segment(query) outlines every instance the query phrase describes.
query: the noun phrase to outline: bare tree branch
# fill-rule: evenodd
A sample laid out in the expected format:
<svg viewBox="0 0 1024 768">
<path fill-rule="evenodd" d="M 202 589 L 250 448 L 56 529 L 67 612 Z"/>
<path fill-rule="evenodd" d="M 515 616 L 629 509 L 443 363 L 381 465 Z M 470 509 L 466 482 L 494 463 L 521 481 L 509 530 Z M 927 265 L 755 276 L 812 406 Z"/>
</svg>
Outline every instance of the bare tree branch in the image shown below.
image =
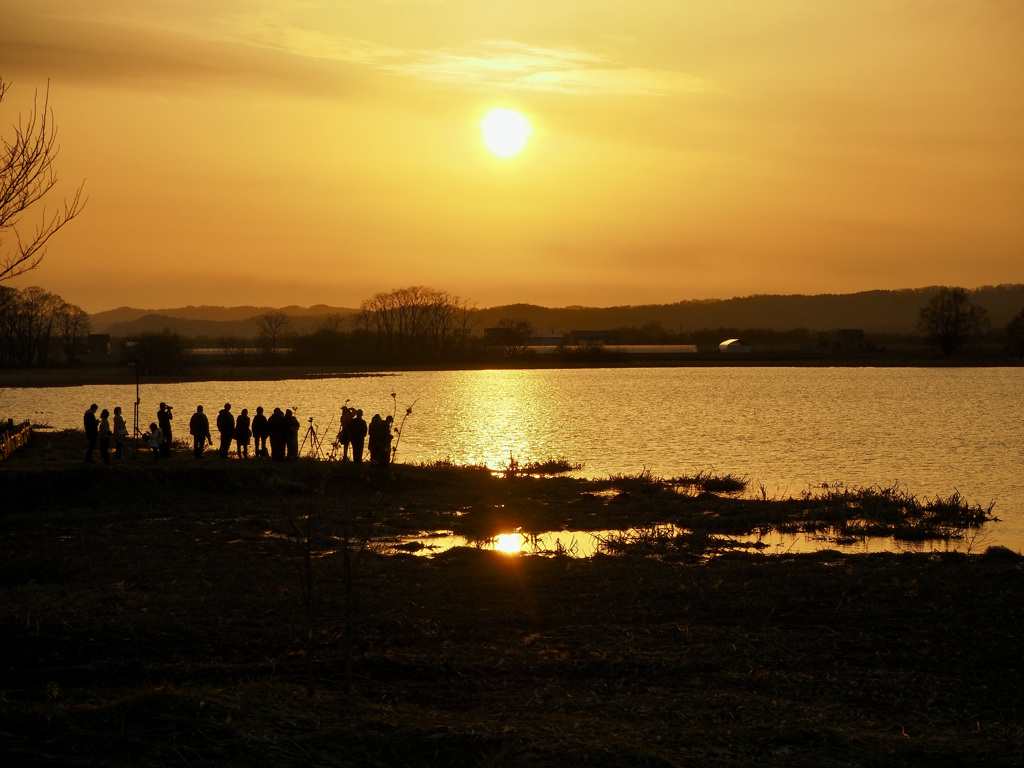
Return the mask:
<svg viewBox="0 0 1024 768">
<path fill-rule="evenodd" d="M 0 138 L 0 281 L 8 280 L 36 268 L 44 258 L 48 240 L 82 211 L 87 200 L 83 197 L 84 183 L 54 211 L 48 211 L 44 203 L 39 212 L 39 222 L 33 227 L 22 227 L 23 215 L 42 201 L 59 181 L 53 166 L 59 152 L 56 126 L 49 102 L 49 82 L 42 107 L 38 106 L 38 91 L 34 97 L 31 111 L 12 125 L 14 136 Z M 0 78 L 0 104 L 10 86 Z M 5 235 L 14 240 L 13 244 L 5 247 Z"/>
<path fill-rule="evenodd" d="M 292 327 L 291 316 L 282 310 L 269 310 L 254 317 L 259 333 L 259 337 L 267 351 L 273 356 L 277 354 L 282 337 Z"/>
</svg>

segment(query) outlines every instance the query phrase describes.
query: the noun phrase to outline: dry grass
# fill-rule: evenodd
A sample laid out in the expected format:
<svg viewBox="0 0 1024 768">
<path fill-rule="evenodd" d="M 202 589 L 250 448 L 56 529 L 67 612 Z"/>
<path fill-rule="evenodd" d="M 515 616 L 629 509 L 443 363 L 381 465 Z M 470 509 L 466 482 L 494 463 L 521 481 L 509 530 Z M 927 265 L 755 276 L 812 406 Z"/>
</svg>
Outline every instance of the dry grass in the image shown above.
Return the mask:
<svg viewBox="0 0 1024 768">
<path fill-rule="evenodd" d="M 704 556 L 732 528 L 775 526 L 795 517 L 824 518 L 823 508 L 884 506 L 885 493 L 775 502 L 685 494 L 652 478 L 597 481 L 512 476 L 456 467 L 366 466 L 175 459 L 155 466 L 142 460 L 109 467 L 81 465 L 76 444 L 63 458 L 55 436 L 0 470 L 4 497 L 0 566 L 0 755 L 5 765 L 216 766 L 680 766 L 1018 765 L 1024 742 L 1021 660 L 1024 656 L 1024 572 L 1021 556 L 996 548 L 983 555 L 817 555 L 768 557 L 736 551 Z M 483 531 L 501 523 L 648 527 L 614 557 L 514 557 L 463 547 L 433 558 L 379 555 L 363 545 L 368 537 L 462 522 Z M 690 543 L 673 558 L 662 519 L 707 522 Z M 957 502 L 924 515 L 960 514 Z"/>
</svg>

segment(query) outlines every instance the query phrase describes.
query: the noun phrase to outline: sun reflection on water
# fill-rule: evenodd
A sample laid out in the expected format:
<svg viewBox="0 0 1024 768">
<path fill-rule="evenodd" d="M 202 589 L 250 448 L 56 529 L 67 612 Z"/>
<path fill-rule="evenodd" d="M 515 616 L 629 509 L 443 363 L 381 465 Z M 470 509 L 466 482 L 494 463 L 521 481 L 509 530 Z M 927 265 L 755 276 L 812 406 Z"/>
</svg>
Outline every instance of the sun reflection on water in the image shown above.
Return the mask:
<svg viewBox="0 0 1024 768">
<path fill-rule="evenodd" d="M 524 537 L 518 533 L 511 533 L 507 534 L 502 534 L 494 538 L 493 550 L 508 554 L 517 554 L 521 552 L 523 547 Z"/>
</svg>

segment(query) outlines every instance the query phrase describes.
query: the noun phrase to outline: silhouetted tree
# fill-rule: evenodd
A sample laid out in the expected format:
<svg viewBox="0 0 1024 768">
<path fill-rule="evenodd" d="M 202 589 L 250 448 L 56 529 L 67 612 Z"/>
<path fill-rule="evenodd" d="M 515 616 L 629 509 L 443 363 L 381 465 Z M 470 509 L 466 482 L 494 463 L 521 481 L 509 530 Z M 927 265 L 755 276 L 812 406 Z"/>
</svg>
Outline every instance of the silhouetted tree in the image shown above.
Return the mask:
<svg viewBox="0 0 1024 768">
<path fill-rule="evenodd" d="M 45 365 L 48 361 L 57 313 L 59 309 L 64 303 L 60 297 L 37 286 L 31 286 L 15 293 L 12 300 L 7 305 L 8 316 L 6 323 L 12 360 L 20 364 L 30 365 L 34 364 Z"/>
<path fill-rule="evenodd" d="M 988 317 L 985 309 L 970 302 L 967 291 L 963 288 L 942 286 L 935 296 L 919 312 L 919 328 L 935 343 L 939 346 L 945 356 L 951 356 L 966 343 L 980 334 L 988 325 Z"/>
<path fill-rule="evenodd" d="M 1006 325 L 1006 332 L 1009 338 L 1014 345 L 1018 353 L 1018 357 L 1024 359 L 1024 308 Z"/>
<path fill-rule="evenodd" d="M 318 330 L 322 330 L 337 333 L 341 333 L 346 317 L 340 313 L 331 313 L 323 316 L 319 325 Z"/>
<path fill-rule="evenodd" d="M 74 364 L 89 332 L 88 316 L 81 308 L 67 303 L 59 296 L 36 286 L 31 286 L 21 290 L 0 285 L 0 363 L 11 363 L 25 365 L 46 365 L 55 346 L 59 343 L 67 362 Z"/>
<path fill-rule="evenodd" d="M 534 327 L 530 321 L 520 318 L 503 318 L 497 324 L 498 336 L 504 354 L 511 357 L 519 353 L 525 348 L 528 338 L 534 334 Z"/>
<path fill-rule="evenodd" d="M 28 114 L 13 124 L 13 137 L 0 139 L 0 281 L 7 280 L 33 269 L 42 261 L 47 240 L 81 212 L 85 204 L 82 194 L 84 185 L 78 187 L 69 200 L 65 198 L 62 209 L 48 215 L 45 207 L 40 208 L 40 222 L 27 232 L 19 227 L 22 216 L 38 205 L 58 182 L 53 165 L 60 149 L 56 142 L 57 130 L 48 100 L 49 90 L 48 86 L 42 107 L 38 106 L 37 95 Z M 0 79 L 0 104 L 10 84 Z M 12 247 L 5 247 L 4 236 L 13 238 Z"/>
<path fill-rule="evenodd" d="M 277 354 L 283 337 L 292 326 L 291 316 L 282 310 L 268 310 L 255 318 L 259 334 L 260 343 L 272 357 Z"/>
<path fill-rule="evenodd" d="M 77 361 L 78 355 L 86 343 L 91 329 L 91 325 L 88 314 L 79 307 L 65 302 L 58 310 L 57 319 L 57 325 L 66 361 L 73 366 Z"/>
<path fill-rule="evenodd" d="M 412 356 L 442 355 L 452 345 L 462 345 L 474 321 L 475 309 L 469 302 L 445 292 L 422 286 L 414 286 L 380 293 L 362 302 L 356 321 L 357 330 L 375 335 L 378 348 L 388 353 L 397 352 Z"/>
</svg>

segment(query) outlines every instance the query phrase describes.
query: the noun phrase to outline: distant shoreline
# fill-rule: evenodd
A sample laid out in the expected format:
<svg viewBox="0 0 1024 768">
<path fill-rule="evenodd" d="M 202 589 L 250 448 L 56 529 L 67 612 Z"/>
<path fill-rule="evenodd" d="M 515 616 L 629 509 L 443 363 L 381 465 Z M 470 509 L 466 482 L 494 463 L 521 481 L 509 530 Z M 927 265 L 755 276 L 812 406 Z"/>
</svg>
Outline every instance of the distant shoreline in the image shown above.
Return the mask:
<svg viewBox="0 0 1024 768">
<path fill-rule="evenodd" d="M 700 356 L 687 359 L 642 358 L 623 360 L 619 358 L 579 360 L 540 358 L 476 362 L 471 364 L 431 365 L 351 366 L 297 365 L 275 366 L 207 366 L 172 374 L 141 375 L 140 381 L 147 384 L 216 381 L 278 381 L 282 380 L 386 376 L 398 372 L 442 370 L 520 370 L 545 369 L 703 367 L 770 367 L 943 368 L 1023 367 L 1024 361 L 1016 358 L 966 358 L 867 356 L 752 356 L 731 358 Z M 106 365 L 74 368 L 32 368 L 0 370 L 0 388 L 66 387 L 121 384 L 134 380 L 134 373 L 128 367 Z"/>
</svg>

